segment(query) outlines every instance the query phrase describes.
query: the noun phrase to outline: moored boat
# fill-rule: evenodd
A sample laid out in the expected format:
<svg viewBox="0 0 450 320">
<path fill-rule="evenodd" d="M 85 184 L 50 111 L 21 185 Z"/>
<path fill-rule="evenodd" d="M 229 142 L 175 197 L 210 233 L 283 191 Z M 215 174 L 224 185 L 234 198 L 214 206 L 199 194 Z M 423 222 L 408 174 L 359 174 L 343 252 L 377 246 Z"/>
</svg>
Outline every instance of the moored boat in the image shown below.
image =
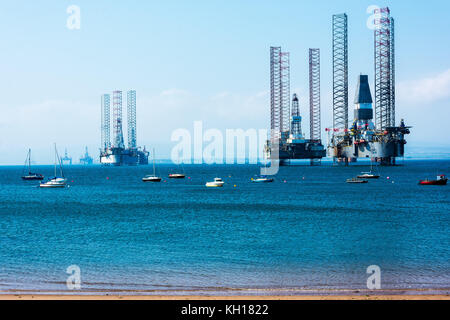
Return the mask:
<svg viewBox="0 0 450 320">
<path fill-rule="evenodd" d="M 55 159 L 54 172 L 54 176 L 53 178 L 49 178 L 48 181 L 40 183 L 40 187 L 43 188 L 64 188 L 66 185 L 67 180 L 64 176 L 61 160 L 59 156 L 56 147 L 56 143 L 55 145 Z M 57 162 L 59 165 L 60 173 L 60 177 L 57 177 L 56 172 L 57 174 Z"/>
<path fill-rule="evenodd" d="M 361 179 L 357 178 L 353 178 L 351 179 L 347 179 L 346 183 L 347 181 L 347 183 L 356 184 L 364 184 L 369 182 L 366 180 Z"/>
<path fill-rule="evenodd" d="M 175 174 L 169 174 L 169 178 L 172 179 L 184 179 L 185 177 L 185 175 L 183 174 L 173 173 Z"/>
<path fill-rule="evenodd" d="M 44 179 L 44 176 L 41 174 L 29 172 L 27 175 L 20 177 L 23 179 L 21 180 L 32 181 L 36 181 L 36 180 L 40 181 Z"/>
<path fill-rule="evenodd" d="M 162 179 L 160 177 L 156 176 L 155 158 L 155 151 L 153 148 L 153 174 L 151 175 L 147 175 L 144 177 L 142 179 L 143 182 L 161 182 Z"/>
<path fill-rule="evenodd" d="M 448 180 L 445 175 L 439 175 L 436 180 L 421 180 L 419 181 L 419 185 L 447 185 Z"/>
<path fill-rule="evenodd" d="M 50 178 L 49 180 L 45 182 L 40 184 L 40 187 L 43 188 L 64 188 L 66 185 L 67 179 L 63 178 L 55 177 L 54 178 Z"/>
<path fill-rule="evenodd" d="M 37 173 L 33 173 L 31 170 L 31 149 L 29 149 L 25 166 L 29 167 L 28 168 L 28 174 L 21 176 L 22 180 L 33 181 L 39 180 L 43 180 L 44 178 L 45 177 L 41 174 Z"/>
<path fill-rule="evenodd" d="M 255 183 L 269 183 L 274 182 L 274 179 L 272 178 L 263 177 L 259 177 L 257 178 L 252 178 L 251 181 Z"/>
<path fill-rule="evenodd" d="M 224 183 L 224 181 L 220 178 L 215 178 L 213 182 L 208 182 L 206 183 L 206 187 L 223 187 Z"/>
<path fill-rule="evenodd" d="M 144 182 L 161 182 L 162 179 L 159 177 L 152 175 L 148 175 L 142 178 L 143 183 Z"/>
<path fill-rule="evenodd" d="M 378 175 L 370 173 L 362 173 L 362 174 L 357 176 L 357 178 L 362 179 L 379 179 L 380 177 L 380 175 Z"/>
</svg>

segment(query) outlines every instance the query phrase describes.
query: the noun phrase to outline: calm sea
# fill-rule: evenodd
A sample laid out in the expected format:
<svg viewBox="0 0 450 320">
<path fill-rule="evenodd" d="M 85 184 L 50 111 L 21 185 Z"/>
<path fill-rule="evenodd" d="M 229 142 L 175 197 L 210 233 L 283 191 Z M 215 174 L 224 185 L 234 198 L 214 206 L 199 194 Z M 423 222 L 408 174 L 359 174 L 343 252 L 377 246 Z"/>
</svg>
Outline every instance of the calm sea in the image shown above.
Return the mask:
<svg viewBox="0 0 450 320">
<path fill-rule="evenodd" d="M 330 164 L 319 167 L 299 166 L 282 168 L 273 184 L 254 184 L 249 181 L 259 171 L 257 166 L 248 165 L 218 166 L 185 166 L 186 180 L 166 180 L 158 184 L 142 183 L 141 178 L 152 171 L 151 166 L 118 168 L 70 166 L 65 169 L 71 187 L 61 190 L 38 189 L 36 182 L 20 181 L 22 167 L 0 167 L 0 291 L 23 291 L 66 292 L 67 266 L 76 265 L 81 269 L 82 292 L 103 292 L 128 291 L 152 294 L 209 293 L 237 294 L 256 293 L 341 292 L 348 289 L 355 290 L 366 289 L 367 266 L 378 265 L 381 269 L 382 289 L 428 290 L 446 293 L 450 292 L 450 187 L 422 187 L 417 184 L 419 179 L 434 178 L 437 173 L 450 173 L 450 160 L 442 161 L 406 161 L 402 167 L 380 168 L 381 179 L 365 185 L 345 184 L 346 179 L 370 168 L 358 166 L 333 168 Z M 203 185 L 217 176 L 227 182 L 223 189 L 208 189 Z M 169 165 L 158 165 L 159 174 L 164 177 L 175 168 Z M 52 173 L 52 166 L 33 168 L 49 177 Z"/>
</svg>

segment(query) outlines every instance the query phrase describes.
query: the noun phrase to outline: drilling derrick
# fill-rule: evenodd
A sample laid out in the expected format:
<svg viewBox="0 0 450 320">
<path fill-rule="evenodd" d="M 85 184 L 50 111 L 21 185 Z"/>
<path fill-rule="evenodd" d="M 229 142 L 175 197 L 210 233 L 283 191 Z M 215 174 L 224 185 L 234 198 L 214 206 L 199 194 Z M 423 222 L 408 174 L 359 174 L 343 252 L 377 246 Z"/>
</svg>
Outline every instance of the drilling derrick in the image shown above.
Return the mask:
<svg viewBox="0 0 450 320">
<path fill-rule="evenodd" d="M 286 139 L 286 135 L 289 131 L 290 123 L 289 124 L 290 102 L 290 68 L 289 53 L 282 52 L 280 47 L 271 47 L 270 54 L 271 90 L 271 138 L 281 140 Z"/>
<path fill-rule="evenodd" d="M 104 151 L 111 147 L 110 132 L 110 95 L 108 94 L 104 94 L 101 98 L 101 147 L 102 151 Z"/>
<path fill-rule="evenodd" d="M 320 49 L 309 49 L 309 75 L 310 97 L 310 139 L 315 142 L 320 143 L 321 141 L 321 113 L 320 88 Z M 311 159 L 311 165 L 320 164 L 320 159 Z"/>
<path fill-rule="evenodd" d="M 271 136 L 272 140 L 276 138 L 280 139 L 281 127 L 281 116 L 280 112 L 281 98 L 281 89 L 280 85 L 281 81 L 280 55 L 281 51 L 281 47 L 271 47 L 270 52 L 270 71 L 271 93 Z"/>
<path fill-rule="evenodd" d="M 293 95 L 292 106 L 291 129 L 291 137 L 294 139 L 301 139 L 302 137 L 301 121 L 302 119 L 300 115 L 299 102 L 299 100 L 296 93 Z"/>
<path fill-rule="evenodd" d="M 136 92 L 135 90 L 131 90 L 127 92 L 127 110 L 128 132 L 128 148 L 131 149 L 136 149 L 137 145 L 136 136 Z"/>
<path fill-rule="evenodd" d="M 311 140 L 316 141 L 321 141 L 321 118 L 320 114 L 321 110 L 320 91 L 320 49 L 310 49 L 309 54 L 309 74 L 310 96 L 310 136 Z"/>
<path fill-rule="evenodd" d="M 346 14 L 339 14 L 337 15 L 333 15 L 333 131 L 333 144 L 343 139 L 345 135 L 336 134 L 337 132 L 346 133 L 348 129 L 349 113 L 348 71 L 348 18 Z"/>
<path fill-rule="evenodd" d="M 113 94 L 113 119 L 114 141 L 114 147 L 117 148 L 123 149 L 125 148 L 124 143 L 122 127 L 122 91 L 114 91 Z"/>
<path fill-rule="evenodd" d="M 390 91 L 391 97 L 390 95 L 391 103 L 391 117 L 390 115 L 391 123 L 390 127 L 395 127 L 396 125 L 396 120 L 395 116 L 396 112 L 395 107 L 396 103 L 395 98 L 396 94 L 395 89 L 395 33 L 394 24 L 395 26 L 394 18 L 391 18 L 390 23 L 391 28 L 390 33 L 390 54 L 391 52 L 390 60 L 391 82 L 391 93 Z"/>
<path fill-rule="evenodd" d="M 392 88 L 392 80 L 393 80 L 391 72 L 392 63 L 391 38 L 391 21 L 389 8 L 383 8 L 379 9 L 375 9 L 374 13 L 379 18 L 375 20 L 375 93 L 375 119 L 377 130 L 384 130 L 392 125 L 392 102 L 391 98 Z"/>
</svg>

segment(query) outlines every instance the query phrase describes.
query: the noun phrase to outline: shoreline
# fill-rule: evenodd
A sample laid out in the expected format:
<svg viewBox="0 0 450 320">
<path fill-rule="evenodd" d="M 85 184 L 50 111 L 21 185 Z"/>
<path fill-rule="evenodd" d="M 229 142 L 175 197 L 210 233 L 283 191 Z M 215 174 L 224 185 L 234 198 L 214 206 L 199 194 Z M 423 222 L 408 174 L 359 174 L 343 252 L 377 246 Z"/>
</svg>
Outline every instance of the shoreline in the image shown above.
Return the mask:
<svg viewBox="0 0 450 320">
<path fill-rule="evenodd" d="M 216 291 L 208 292 L 182 290 L 169 292 L 159 291 L 120 290 L 114 291 L 89 290 L 83 291 L 56 291 L 34 290 L 0 290 L 0 300 L 146 300 L 150 301 L 167 300 L 183 301 L 196 300 L 223 300 L 228 301 L 232 300 L 249 301 L 261 300 L 265 301 L 280 300 L 288 301 L 311 300 L 450 300 L 450 288 L 429 289 L 387 289 L 374 291 L 372 290 L 356 290 L 342 289 L 334 291 L 326 290 L 306 290 L 293 292 L 290 294 L 279 289 L 278 291 L 266 292 L 260 290 L 246 293 L 240 290 L 233 293 Z"/>
</svg>

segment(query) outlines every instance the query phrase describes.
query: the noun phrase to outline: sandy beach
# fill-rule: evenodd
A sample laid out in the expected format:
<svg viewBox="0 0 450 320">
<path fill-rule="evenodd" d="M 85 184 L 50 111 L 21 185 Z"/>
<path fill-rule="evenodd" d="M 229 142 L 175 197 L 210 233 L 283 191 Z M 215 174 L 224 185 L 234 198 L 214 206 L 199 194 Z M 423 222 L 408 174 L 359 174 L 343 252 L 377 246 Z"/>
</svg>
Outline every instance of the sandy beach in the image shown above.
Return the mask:
<svg viewBox="0 0 450 320">
<path fill-rule="evenodd" d="M 152 300 L 156 301 L 161 300 L 239 300 L 243 301 L 260 300 L 275 300 L 296 301 L 307 300 L 311 301 L 316 300 L 417 300 L 450 300 L 450 295 L 358 295 L 328 295 L 280 296 L 193 296 L 166 296 L 160 295 L 156 296 L 150 295 L 50 295 L 30 294 L 26 295 L 12 294 L 7 294 L 5 295 L 0 295 L 0 300 Z"/>
</svg>

